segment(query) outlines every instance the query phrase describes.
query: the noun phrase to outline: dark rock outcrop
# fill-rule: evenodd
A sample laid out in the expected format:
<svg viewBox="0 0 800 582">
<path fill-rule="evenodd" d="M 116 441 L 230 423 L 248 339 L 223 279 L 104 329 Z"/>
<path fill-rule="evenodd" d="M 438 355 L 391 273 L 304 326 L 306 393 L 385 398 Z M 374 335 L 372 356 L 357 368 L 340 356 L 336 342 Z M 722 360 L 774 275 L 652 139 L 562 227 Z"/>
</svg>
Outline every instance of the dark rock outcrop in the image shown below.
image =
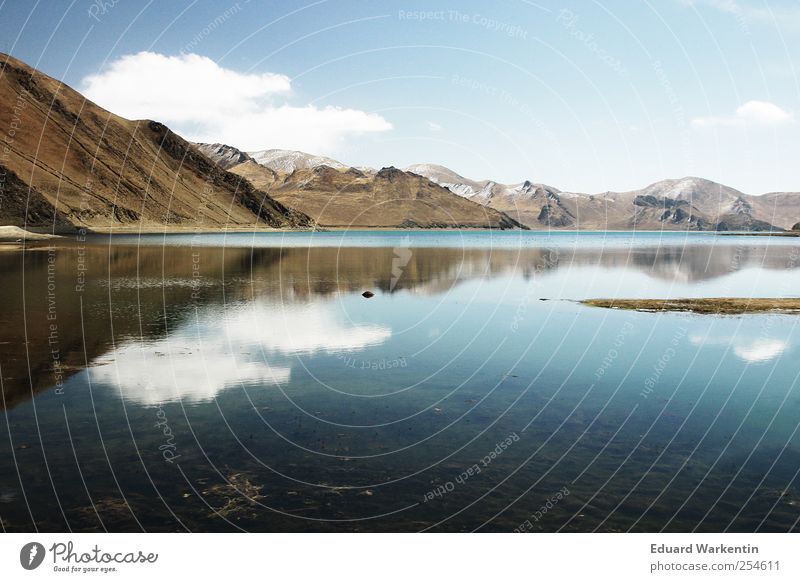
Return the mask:
<svg viewBox="0 0 800 582">
<path fill-rule="evenodd" d="M 717 224 L 715 230 L 720 231 L 740 231 L 763 232 L 780 232 L 784 230 L 765 221 L 759 220 L 754 218 L 748 214 L 727 214 L 722 216 L 720 220 Z"/>
</svg>

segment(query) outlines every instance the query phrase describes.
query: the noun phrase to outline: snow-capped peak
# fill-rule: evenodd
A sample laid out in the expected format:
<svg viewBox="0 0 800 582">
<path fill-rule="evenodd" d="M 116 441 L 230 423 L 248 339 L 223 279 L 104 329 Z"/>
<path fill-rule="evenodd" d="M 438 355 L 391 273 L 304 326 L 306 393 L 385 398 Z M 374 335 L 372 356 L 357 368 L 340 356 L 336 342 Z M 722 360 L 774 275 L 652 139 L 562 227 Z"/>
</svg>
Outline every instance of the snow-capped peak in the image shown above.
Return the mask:
<svg viewBox="0 0 800 582">
<path fill-rule="evenodd" d="M 327 157 L 314 155 L 298 151 L 275 149 L 253 152 L 248 152 L 248 155 L 257 163 L 278 172 L 285 173 L 290 173 L 300 169 L 311 169 L 320 166 L 327 166 L 337 169 L 347 169 L 349 166 Z"/>
</svg>

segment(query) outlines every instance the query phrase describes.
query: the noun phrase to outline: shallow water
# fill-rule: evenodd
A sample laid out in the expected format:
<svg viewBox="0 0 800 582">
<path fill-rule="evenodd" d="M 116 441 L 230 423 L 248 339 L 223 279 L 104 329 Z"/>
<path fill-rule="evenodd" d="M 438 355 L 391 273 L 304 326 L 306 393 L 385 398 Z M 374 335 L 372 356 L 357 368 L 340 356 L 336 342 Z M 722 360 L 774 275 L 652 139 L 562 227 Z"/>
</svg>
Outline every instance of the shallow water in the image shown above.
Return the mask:
<svg viewBox="0 0 800 582">
<path fill-rule="evenodd" d="M 5 531 L 231 531 L 517 531 L 787 531 L 800 519 L 798 412 L 800 404 L 800 317 L 776 315 L 718 316 L 636 313 L 585 307 L 574 300 L 592 297 L 796 296 L 800 287 L 800 240 L 651 233 L 331 233 L 123 236 L 77 244 L 1 251 L 0 373 L 3 391 L 0 437 L 0 517 Z"/>
</svg>

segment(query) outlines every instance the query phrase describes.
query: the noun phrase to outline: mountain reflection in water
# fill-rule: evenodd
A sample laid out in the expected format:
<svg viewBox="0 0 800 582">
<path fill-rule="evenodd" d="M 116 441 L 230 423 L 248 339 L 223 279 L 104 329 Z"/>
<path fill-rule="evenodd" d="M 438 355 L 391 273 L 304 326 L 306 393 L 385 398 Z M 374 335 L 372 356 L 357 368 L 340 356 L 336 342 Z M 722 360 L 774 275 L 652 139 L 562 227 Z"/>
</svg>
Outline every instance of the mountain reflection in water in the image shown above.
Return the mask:
<svg viewBox="0 0 800 582">
<path fill-rule="evenodd" d="M 331 298 L 372 288 L 386 294 L 409 293 L 437 296 L 468 280 L 513 277 L 532 283 L 534 292 L 545 299 L 579 299 L 591 297 L 771 296 L 770 276 L 790 270 L 797 280 L 799 261 L 789 259 L 793 247 L 759 244 L 757 240 L 742 244 L 591 249 L 583 247 L 509 248 L 250 248 L 127 246 L 63 246 L 51 252 L 45 247 L 0 253 L 3 282 L 0 297 L 6 307 L 0 334 L 6 407 L 54 385 L 57 377 L 68 377 L 89 364 L 93 378 L 117 385 L 128 398 L 147 386 L 153 395 L 137 397 L 143 400 L 180 397 L 209 398 L 230 382 L 264 381 L 278 383 L 287 379 L 290 370 L 242 356 L 243 350 L 258 358 L 276 352 L 350 349 L 382 341 L 392 332 L 383 326 L 340 321 L 330 308 Z M 737 354 L 757 360 L 779 351 L 780 341 L 761 340 L 757 346 L 739 345 Z M 57 320 L 48 320 L 47 282 L 53 283 Z M 750 286 L 725 282 L 743 273 Z M 169 377 L 175 378 L 172 387 L 158 388 Z M 57 343 L 49 343 L 55 323 Z M 81 293 L 74 290 L 85 273 Z M 204 342 L 214 327 L 214 342 Z M 54 360 L 52 347 L 59 348 L 58 358 Z M 782 279 L 780 287 L 792 286 Z"/>
</svg>

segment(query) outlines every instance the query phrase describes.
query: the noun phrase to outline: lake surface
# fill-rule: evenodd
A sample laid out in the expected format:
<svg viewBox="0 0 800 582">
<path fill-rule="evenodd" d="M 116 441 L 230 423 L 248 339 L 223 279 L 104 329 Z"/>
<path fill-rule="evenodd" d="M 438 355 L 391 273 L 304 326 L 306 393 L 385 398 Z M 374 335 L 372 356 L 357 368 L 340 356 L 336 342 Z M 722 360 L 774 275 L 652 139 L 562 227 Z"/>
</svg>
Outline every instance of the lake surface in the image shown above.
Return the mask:
<svg viewBox="0 0 800 582">
<path fill-rule="evenodd" d="M 0 518 L 4 531 L 783 531 L 797 529 L 800 518 L 800 317 L 781 315 L 707 316 L 626 312 L 581 306 L 576 300 L 603 297 L 796 297 L 800 292 L 800 239 L 652 233 L 327 232 L 303 233 L 118 236 L 0 251 L 0 374 L 3 398 L 0 419 Z"/>
</svg>

